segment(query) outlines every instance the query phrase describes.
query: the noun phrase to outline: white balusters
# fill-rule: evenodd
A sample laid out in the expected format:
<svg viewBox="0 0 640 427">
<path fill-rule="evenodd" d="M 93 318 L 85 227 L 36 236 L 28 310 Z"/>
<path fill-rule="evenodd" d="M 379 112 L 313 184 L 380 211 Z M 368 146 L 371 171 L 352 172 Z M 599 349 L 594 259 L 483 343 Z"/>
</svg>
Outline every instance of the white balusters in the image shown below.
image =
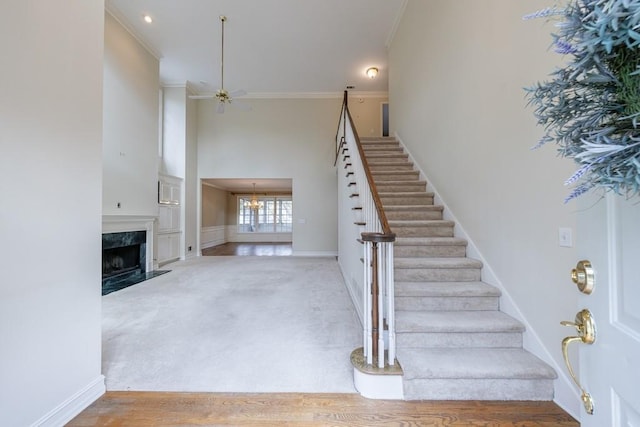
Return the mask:
<svg viewBox="0 0 640 427">
<path fill-rule="evenodd" d="M 370 181 L 362 162 L 357 134 L 351 123 L 345 109 L 339 126 L 336 144 L 337 150 L 341 151 L 340 144 L 342 137 L 350 159 L 346 161 L 340 151 L 337 155 L 343 163 L 351 163 L 350 169 L 354 174 L 358 196 L 356 205 L 362 208 L 359 220 L 365 223 L 362 227 L 362 237 L 364 241 L 363 268 L 363 339 L 364 354 L 367 364 L 383 368 L 387 365 L 395 365 L 396 346 L 394 296 L 394 261 L 393 242 L 396 236 L 384 234 L 382 224 L 370 186 Z M 374 279 L 377 279 L 378 296 L 374 304 L 372 292 Z M 377 313 L 372 312 L 374 306 L 377 306 Z M 372 264 L 374 260 L 377 264 L 374 269 Z M 376 342 L 374 336 L 376 331 L 378 336 Z M 375 256 L 372 251 L 378 251 Z M 374 355 L 374 348 L 378 350 Z"/>
</svg>

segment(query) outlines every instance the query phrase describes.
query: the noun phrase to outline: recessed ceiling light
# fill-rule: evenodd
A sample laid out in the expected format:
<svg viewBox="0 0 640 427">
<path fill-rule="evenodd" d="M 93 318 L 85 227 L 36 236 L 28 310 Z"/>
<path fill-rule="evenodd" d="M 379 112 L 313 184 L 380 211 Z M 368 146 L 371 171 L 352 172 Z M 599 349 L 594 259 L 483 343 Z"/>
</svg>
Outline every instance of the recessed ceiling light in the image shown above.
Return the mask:
<svg viewBox="0 0 640 427">
<path fill-rule="evenodd" d="M 149 24 L 153 22 L 153 20 L 151 16 L 147 14 L 143 16 L 143 20 L 147 23 L 149 23 Z"/>
</svg>

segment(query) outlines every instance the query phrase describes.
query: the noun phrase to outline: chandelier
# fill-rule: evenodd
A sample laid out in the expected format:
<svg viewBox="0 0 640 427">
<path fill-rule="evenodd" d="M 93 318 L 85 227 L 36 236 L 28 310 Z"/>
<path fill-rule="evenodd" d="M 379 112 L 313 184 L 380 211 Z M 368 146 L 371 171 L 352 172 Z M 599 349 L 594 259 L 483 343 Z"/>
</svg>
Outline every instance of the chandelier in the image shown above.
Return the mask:
<svg viewBox="0 0 640 427">
<path fill-rule="evenodd" d="M 258 200 L 256 195 L 255 188 L 256 184 L 254 182 L 253 185 L 253 195 L 250 201 L 245 201 L 244 204 L 245 207 L 254 210 L 258 210 L 262 208 L 263 208 L 264 204 L 263 202 Z"/>
</svg>

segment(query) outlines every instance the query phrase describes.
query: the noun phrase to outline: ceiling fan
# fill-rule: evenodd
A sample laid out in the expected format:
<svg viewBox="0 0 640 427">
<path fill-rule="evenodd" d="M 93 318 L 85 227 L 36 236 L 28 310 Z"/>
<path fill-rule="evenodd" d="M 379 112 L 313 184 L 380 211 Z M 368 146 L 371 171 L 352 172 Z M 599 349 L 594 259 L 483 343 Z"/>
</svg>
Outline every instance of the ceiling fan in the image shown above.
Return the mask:
<svg viewBox="0 0 640 427">
<path fill-rule="evenodd" d="M 229 92 L 224 87 L 224 31 L 225 23 L 227 19 L 225 15 L 220 15 L 221 27 L 221 87 L 214 94 L 208 95 L 193 95 L 188 97 L 192 99 L 217 99 L 218 103 L 216 110 L 217 113 L 224 113 L 225 108 L 225 104 L 232 104 L 234 98 L 242 96 L 247 92 L 241 89 Z M 251 109 L 250 105 L 234 102 L 234 105 L 245 111 Z"/>
</svg>

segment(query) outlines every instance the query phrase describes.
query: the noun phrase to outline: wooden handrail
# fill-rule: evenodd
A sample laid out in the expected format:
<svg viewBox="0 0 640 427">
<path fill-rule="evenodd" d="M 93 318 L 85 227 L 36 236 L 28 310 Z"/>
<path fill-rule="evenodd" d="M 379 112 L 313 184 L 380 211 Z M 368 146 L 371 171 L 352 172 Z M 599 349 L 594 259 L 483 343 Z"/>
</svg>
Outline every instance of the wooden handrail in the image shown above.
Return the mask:
<svg viewBox="0 0 640 427">
<path fill-rule="evenodd" d="M 395 236 L 390 227 L 383 209 L 382 201 L 381 201 L 367 160 L 358 135 L 353 122 L 348 106 L 345 103 L 346 113 L 350 122 L 352 131 L 354 135 L 356 144 L 370 189 L 372 197 L 382 229 L 382 233 L 385 235 L 394 235 L 393 241 L 395 241 Z"/>
<path fill-rule="evenodd" d="M 336 153 L 334 162 L 334 166 L 336 166 L 339 155 L 340 150 L 345 143 L 346 143 L 345 139 L 346 129 L 346 116 L 345 112 L 348 106 L 348 92 L 345 90 L 344 92 L 342 105 L 338 127 L 335 138 L 336 142 L 340 133 L 340 124 L 342 121 L 343 129 L 343 134 L 342 132 L 343 137 L 341 138 L 340 143 L 336 148 Z"/>
</svg>

